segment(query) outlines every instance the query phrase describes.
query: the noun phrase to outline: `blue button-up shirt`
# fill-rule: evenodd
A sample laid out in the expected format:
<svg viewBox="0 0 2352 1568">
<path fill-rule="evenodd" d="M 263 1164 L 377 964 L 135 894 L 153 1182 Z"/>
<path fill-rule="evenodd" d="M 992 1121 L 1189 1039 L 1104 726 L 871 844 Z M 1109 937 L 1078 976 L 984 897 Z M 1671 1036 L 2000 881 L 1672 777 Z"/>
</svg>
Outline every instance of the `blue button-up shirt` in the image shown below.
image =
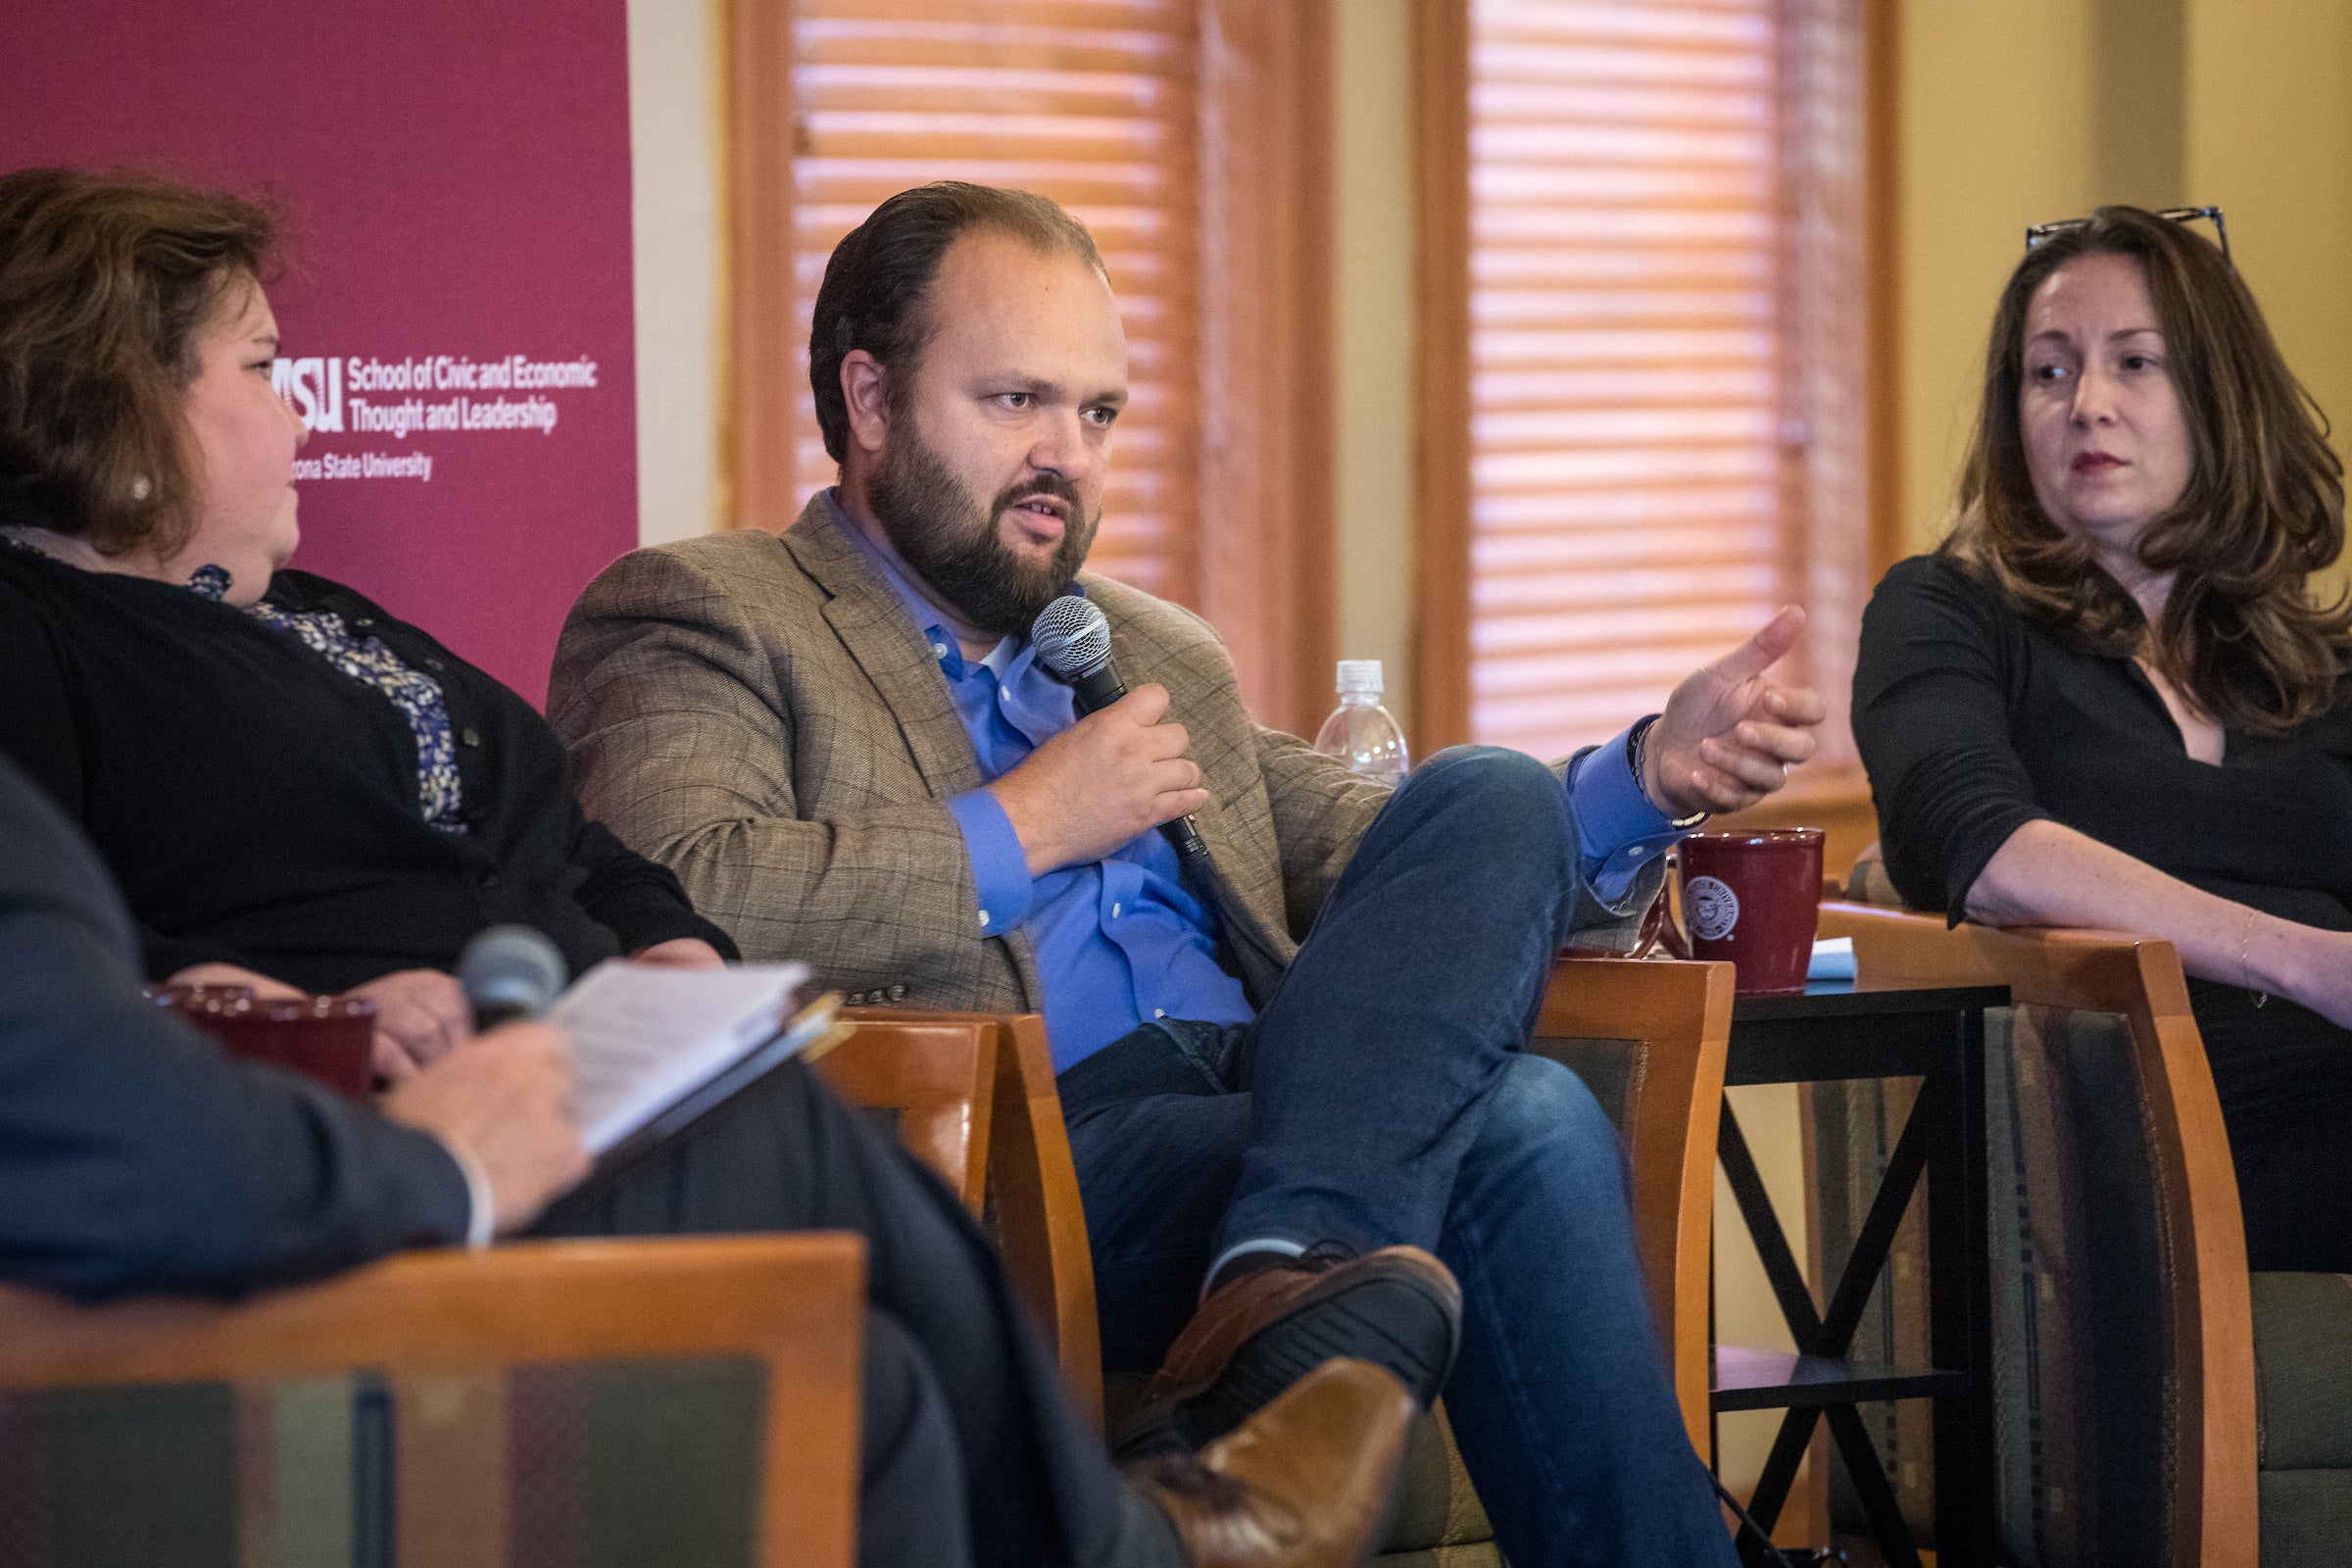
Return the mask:
<svg viewBox="0 0 2352 1568">
<path fill-rule="evenodd" d="M 1055 1070 L 1062 1071 L 1149 1019 L 1166 1017 L 1241 1023 L 1253 1016 L 1240 981 L 1219 961 L 1220 916 L 1184 885 L 1174 850 L 1160 831 L 1148 832 L 1100 860 L 1030 875 L 1025 852 L 996 797 L 984 787 L 951 801 L 975 875 L 978 930 L 994 937 L 1027 925 L 1045 992 L 1044 1010 Z M 994 782 L 1077 719 L 1072 690 L 1040 667 L 1026 637 L 1004 637 L 983 660 L 970 661 L 895 561 L 844 515 L 828 491 L 843 530 L 858 542 L 925 633 L 973 745 L 982 778 Z M 1568 780 L 1586 877 L 1605 900 L 1623 895 L 1639 869 L 1680 837 L 1639 785 L 1630 767 L 1630 729 L 1572 766 Z"/>
</svg>

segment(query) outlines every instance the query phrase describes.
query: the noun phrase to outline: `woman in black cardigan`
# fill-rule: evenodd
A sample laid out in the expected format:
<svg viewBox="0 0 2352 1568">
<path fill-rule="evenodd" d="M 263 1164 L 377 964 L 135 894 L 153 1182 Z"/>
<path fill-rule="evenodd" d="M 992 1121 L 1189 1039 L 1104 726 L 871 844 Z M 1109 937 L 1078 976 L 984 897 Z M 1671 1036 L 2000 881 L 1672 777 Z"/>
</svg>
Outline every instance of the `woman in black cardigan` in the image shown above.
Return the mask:
<svg viewBox="0 0 2352 1568">
<path fill-rule="evenodd" d="M 1936 553 L 1893 567 L 1867 610 L 1854 690 L 1854 729 L 1879 811 L 1887 873 L 1908 903 L 1989 924 L 2123 928 L 2169 939 L 2180 951 L 2227 1121 L 2255 1268 L 2352 1271 L 2352 764 L 2351 611 L 2313 599 L 2306 579 L 2337 559 L 2344 541 L 2342 475 L 2320 416 L 2288 371 L 2250 294 L 2223 254 L 2173 220 L 2114 207 L 2030 250 L 2005 290 L 1992 331 L 1983 409 L 1952 532 Z"/>
<path fill-rule="evenodd" d="M 282 566 L 299 540 L 291 463 L 307 432 L 271 386 L 277 332 L 261 281 L 271 256 L 272 220 L 248 203 L 150 180 L 31 170 L 0 180 L 0 749 L 48 789 L 99 847 L 139 919 L 151 980 L 245 981 L 268 993 L 344 993 L 377 1002 L 379 1071 L 403 1077 L 464 1036 L 467 1009 L 448 969 L 471 935 L 505 920 L 538 926 L 577 971 L 606 956 L 701 966 L 734 955 L 725 934 L 695 914 L 674 877 L 579 813 L 562 748 L 527 702 L 349 588 Z"/>
</svg>

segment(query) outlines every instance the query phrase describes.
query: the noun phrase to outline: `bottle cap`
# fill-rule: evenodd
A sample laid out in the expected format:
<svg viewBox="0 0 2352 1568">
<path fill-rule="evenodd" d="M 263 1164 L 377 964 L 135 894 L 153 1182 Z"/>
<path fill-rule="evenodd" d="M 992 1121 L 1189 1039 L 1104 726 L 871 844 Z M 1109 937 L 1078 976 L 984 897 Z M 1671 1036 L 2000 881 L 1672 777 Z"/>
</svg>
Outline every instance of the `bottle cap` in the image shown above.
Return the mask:
<svg viewBox="0 0 2352 1568">
<path fill-rule="evenodd" d="M 1337 694 L 1344 696 L 1362 694 L 1377 697 L 1384 693 L 1384 685 L 1381 661 L 1375 660 L 1343 660 L 1338 662 Z"/>
</svg>

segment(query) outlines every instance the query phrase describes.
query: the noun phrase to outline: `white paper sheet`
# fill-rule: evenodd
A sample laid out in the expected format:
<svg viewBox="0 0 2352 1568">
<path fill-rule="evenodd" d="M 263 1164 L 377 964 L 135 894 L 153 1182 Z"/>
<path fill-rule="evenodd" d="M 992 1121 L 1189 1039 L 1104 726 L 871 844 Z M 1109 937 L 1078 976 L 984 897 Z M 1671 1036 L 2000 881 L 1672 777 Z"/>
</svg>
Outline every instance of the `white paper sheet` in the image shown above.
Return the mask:
<svg viewBox="0 0 2352 1568">
<path fill-rule="evenodd" d="M 616 959 L 597 965 L 566 991 L 547 1015 L 571 1038 L 574 1056 L 575 1103 L 586 1147 L 593 1155 L 604 1152 L 662 1110 L 776 1034 L 809 970 L 802 963 L 737 964 L 721 969 L 684 970 L 643 966 Z"/>
</svg>

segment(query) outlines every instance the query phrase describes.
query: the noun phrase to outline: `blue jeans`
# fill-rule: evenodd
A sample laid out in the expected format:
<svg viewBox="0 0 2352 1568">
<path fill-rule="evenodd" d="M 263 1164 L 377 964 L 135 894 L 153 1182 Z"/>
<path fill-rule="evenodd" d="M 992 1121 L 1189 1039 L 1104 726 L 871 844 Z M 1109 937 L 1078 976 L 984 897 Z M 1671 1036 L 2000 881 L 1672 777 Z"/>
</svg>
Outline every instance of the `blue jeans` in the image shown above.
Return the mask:
<svg viewBox="0 0 2352 1568">
<path fill-rule="evenodd" d="M 1256 1238 L 1424 1247 L 1447 1262 L 1465 1290 L 1464 1343 L 1445 1396 L 1464 1460 L 1514 1568 L 1574 1564 L 1730 1565 L 1736 1560 L 1705 1472 L 1688 1441 L 1641 1281 L 1621 1147 L 1606 1115 L 1575 1073 L 1523 1050 L 1568 924 L 1578 847 L 1566 793 L 1549 770 L 1519 753 L 1458 748 L 1425 761 L 1374 821 L 1275 995 L 1250 1025 L 1150 1023 L 1062 1074 L 1063 1101 L 1088 1217 L 1108 1369 L 1151 1371 L 1192 1312 L 1206 1262 L 1229 1245 Z"/>
</svg>

